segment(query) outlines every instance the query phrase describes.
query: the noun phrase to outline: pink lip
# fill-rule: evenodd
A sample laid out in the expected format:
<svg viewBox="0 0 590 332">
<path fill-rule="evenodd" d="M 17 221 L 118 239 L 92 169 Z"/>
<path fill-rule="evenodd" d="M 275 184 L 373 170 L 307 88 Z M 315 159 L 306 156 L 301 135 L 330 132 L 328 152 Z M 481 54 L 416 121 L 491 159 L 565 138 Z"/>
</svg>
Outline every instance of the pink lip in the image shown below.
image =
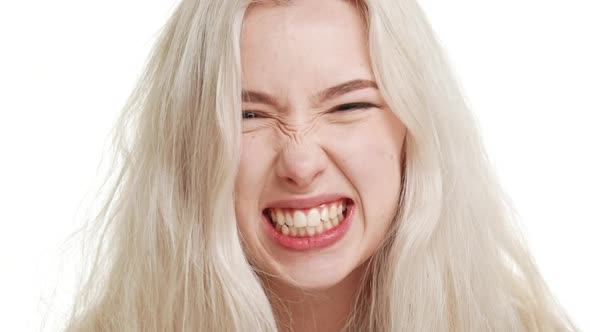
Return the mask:
<svg viewBox="0 0 590 332">
<path fill-rule="evenodd" d="M 287 236 L 276 230 L 271 223 L 267 216 L 263 214 L 265 229 L 273 240 L 280 245 L 286 248 L 299 251 L 305 251 L 327 247 L 333 244 L 342 238 L 350 228 L 355 208 L 355 204 L 351 203 L 347 206 L 347 213 L 344 219 L 340 222 L 338 226 L 332 228 L 318 235 L 301 237 L 295 237 Z"/>
<path fill-rule="evenodd" d="M 279 200 L 271 202 L 267 204 L 266 208 L 280 208 L 303 209 L 307 209 L 319 206 L 319 205 L 334 202 L 347 197 L 341 194 L 333 193 L 329 194 L 323 194 L 307 198 L 295 199 L 283 200 Z"/>
</svg>

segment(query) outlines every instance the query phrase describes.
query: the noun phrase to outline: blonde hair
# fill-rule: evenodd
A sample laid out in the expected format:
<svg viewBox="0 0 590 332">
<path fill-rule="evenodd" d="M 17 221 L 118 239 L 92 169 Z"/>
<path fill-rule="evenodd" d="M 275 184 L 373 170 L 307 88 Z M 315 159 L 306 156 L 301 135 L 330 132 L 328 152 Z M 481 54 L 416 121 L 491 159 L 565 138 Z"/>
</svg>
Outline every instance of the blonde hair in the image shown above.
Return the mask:
<svg viewBox="0 0 590 332">
<path fill-rule="evenodd" d="M 181 2 L 162 32 L 143 74 L 119 120 L 113 136 L 117 154 L 108 198 L 96 218 L 89 223 L 88 234 L 97 238 L 88 274 L 82 276 L 82 282 L 66 331 L 278 331 L 270 301 L 259 276 L 249 263 L 240 242 L 234 208 L 233 192 L 240 152 L 241 71 L 239 41 L 242 21 L 250 0 L 185 0 Z M 574 325 L 553 300 L 518 231 L 516 212 L 497 180 L 482 145 L 476 120 L 472 116 L 443 52 L 418 4 L 413 0 L 372 0 L 356 4 L 367 22 L 372 67 L 382 95 L 408 130 L 404 148 L 405 158 L 399 207 L 387 237 L 371 258 L 346 329 L 354 331 L 576 331 Z"/>
</svg>

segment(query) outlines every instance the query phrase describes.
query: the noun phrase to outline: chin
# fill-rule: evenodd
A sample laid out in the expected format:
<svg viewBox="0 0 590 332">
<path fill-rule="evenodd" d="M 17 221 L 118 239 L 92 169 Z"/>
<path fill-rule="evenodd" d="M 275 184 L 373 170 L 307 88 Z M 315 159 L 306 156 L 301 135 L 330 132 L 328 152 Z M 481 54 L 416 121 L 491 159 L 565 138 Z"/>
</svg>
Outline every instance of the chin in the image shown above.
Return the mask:
<svg viewBox="0 0 590 332">
<path fill-rule="evenodd" d="M 286 284 L 292 287 L 308 290 L 327 290 L 339 284 L 352 274 L 361 263 L 357 254 L 359 250 L 354 250 L 354 246 L 351 246 L 346 249 L 322 254 L 318 253 L 302 256 L 293 256 L 288 260 L 280 262 L 275 262 L 280 266 L 278 274 L 283 277 L 279 278 Z"/>
<path fill-rule="evenodd" d="M 318 291 L 327 290 L 337 285 L 345 279 L 350 274 L 344 271 L 331 271 L 330 273 L 320 274 L 311 273 L 308 271 L 293 271 L 285 278 L 284 282 L 293 287 L 307 290 Z"/>
</svg>

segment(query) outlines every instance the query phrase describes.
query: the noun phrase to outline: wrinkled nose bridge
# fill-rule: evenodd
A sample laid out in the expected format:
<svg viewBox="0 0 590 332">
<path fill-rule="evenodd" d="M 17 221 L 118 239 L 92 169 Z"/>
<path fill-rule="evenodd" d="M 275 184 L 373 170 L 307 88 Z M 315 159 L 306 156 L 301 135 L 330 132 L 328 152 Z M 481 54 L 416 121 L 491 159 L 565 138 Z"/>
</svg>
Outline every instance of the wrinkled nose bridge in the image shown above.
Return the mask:
<svg viewBox="0 0 590 332">
<path fill-rule="evenodd" d="M 321 150 L 320 146 L 320 142 L 318 142 L 318 126 L 312 121 L 304 121 L 296 122 L 294 121 L 289 123 L 285 123 L 282 127 L 281 141 L 280 144 L 282 153 L 292 154 L 296 154 L 304 152 L 311 152 L 311 150 L 318 148 Z"/>
<path fill-rule="evenodd" d="M 322 173 L 326 166 L 327 162 L 320 144 L 316 141 L 310 126 L 298 127 L 298 130 L 289 130 L 289 135 L 283 138 L 280 147 L 277 163 L 277 175 L 281 180 L 300 187 L 304 187 L 310 185 L 318 175 Z"/>
<path fill-rule="evenodd" d="M 284 124 L 281 129 L 288 143 L 294 143 L 299 145 L 304 144 L 305 139 L 311 139 L 315 131 L 316 133 L 316 124 L 312 121 L 308 122 L 295 120 Z"/>
<path fill-rule="evenodd" d="M 295 164 L 303 162 L 309 159 L 315 158 L 314 154 L 317 154 L 318 144 L 314 139 L 310 131 L 300 127 L 299 129 L 290 131 L 282 140 L 280 146 L 280 159 L 289 164 Z"/>
</svg>

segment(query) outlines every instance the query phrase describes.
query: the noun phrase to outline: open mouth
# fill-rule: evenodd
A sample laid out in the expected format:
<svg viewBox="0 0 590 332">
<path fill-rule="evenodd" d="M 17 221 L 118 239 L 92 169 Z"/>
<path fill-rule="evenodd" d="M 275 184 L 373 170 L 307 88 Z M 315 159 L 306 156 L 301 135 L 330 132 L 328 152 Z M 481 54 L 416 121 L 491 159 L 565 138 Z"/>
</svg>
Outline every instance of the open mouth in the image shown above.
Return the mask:
<svg viewBox="0 0 590 332">
<path fill-rule="evenodd" d="M 265 218 L 277 231 L 285 236 L 292 237 L 312 237 L 317 236 L 339 226 L 348 216 L 352 209 L 350 208 L 353 203 L 352 199 L 344 198 L 333 202 L 324 204 L 308 209 L 272 208 L 266 208 L 263 212 Z"/>
</svg>

